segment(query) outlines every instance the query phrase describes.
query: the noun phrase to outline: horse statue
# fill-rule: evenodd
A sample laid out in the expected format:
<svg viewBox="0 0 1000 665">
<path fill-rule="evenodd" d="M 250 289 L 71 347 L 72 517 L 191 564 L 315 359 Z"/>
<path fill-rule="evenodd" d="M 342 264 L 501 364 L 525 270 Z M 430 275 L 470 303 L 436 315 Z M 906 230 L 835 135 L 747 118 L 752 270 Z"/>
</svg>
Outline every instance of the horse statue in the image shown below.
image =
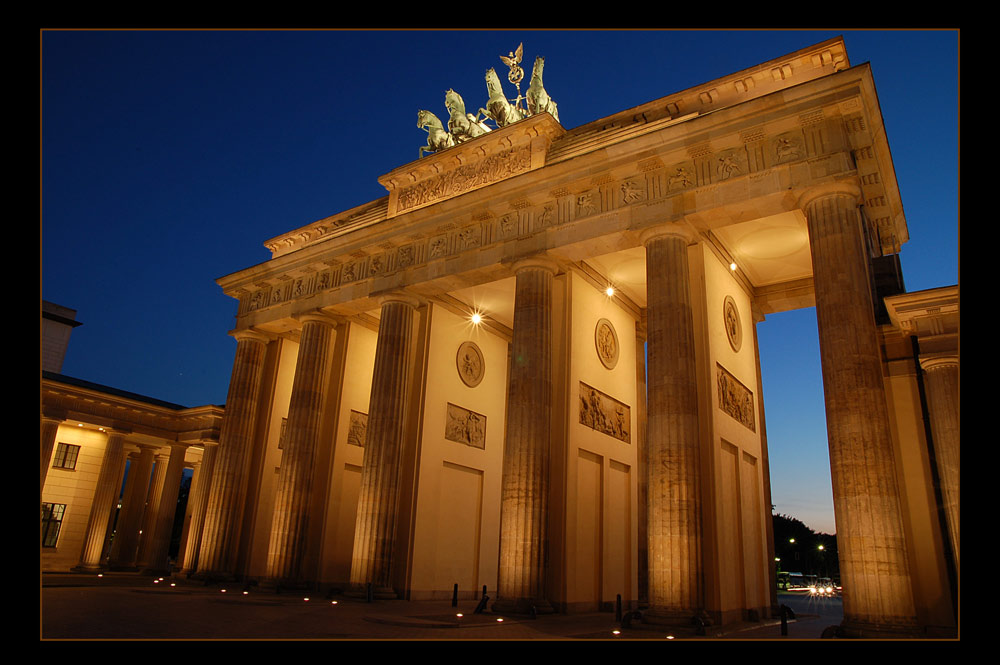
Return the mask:
<svg viewBox="0 0 1000 665">
<path fill-rule="evenodd" d="M 500 80 L 494 69 L 490 68 L 486 73 L 485 78 L 489 95 L 489 99 L 485 109 L 480 108 L 479 113 L 493 120 L 499 129 L 524 118 L 521 110 L 507 100 L 504 95 Z"/>
<path fill-rule="evenodd" d="M 450 118 L 448 122 L 448 128 L 457 143 L 461 143 L 491 131 L 490 127 L 481 122 L 478 117 L 466 112 L 464 101 L 458 93 L 450 89 L 446 93 L 445 104 L 450 114 Z"/>
<path fill-rule="evenodd" d="M 418 116 L 417 127 L 426 130 L 428 133 L 427 145 L 420 147 L 418 154 L 418 159 L 424 156 L 425 153 L 437 152 L 454 146 L 455 142 L 454 137 L 444 128 L 443 124 L 435 114 L 425 110 L 418 110 Z"/>
<path fill-rule="evenodd" d="M 542 79 L 542 74 L 544 66 L 544 57 L 538 56 L 535 61 L 529 87 L 526 93 L 526 100 L 528 109 L 530 116 L 547 111 L 558 122 L 557 104 L 549 97 L 543 86 Z"/>
</svg>

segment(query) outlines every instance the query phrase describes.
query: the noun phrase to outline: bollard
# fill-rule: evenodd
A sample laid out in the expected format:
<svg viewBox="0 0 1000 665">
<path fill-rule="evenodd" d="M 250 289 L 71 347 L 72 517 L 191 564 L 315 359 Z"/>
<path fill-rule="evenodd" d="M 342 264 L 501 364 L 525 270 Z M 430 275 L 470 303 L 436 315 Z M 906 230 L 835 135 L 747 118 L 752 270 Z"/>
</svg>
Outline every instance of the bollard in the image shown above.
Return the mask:
<svg viewBox="0 0 1000 665">
<path fill-rule="evenodd" d="M 366 588 L 366 602 L 370 603 L 374 601 L 373 594 L 373 588 L 372 583 L 368 582 Z"/>
<path fill-rule="evenodd" d="M 617 594 L 616 602 L 615 617 L 615 621 L 620 623 L 622 620 L 622 599 L 621 594 Z"/>
<path fill-rule="evenodd" d="M 459 586 L 456 582 L 453 587 L 452 604 L 451 602 L 452 607 L 457 607 L 458 601 L 458 590 Z"/>
<path fill-rule="evenodd" d="M 784 604 L 780 605 L 781 629 L 781 636 L 788 636 L 788 619 L 790 618 L 794 619 L 795 617 L 794 613 L 791 608 Z"/>
<path fill-rule="evenodd" d="M 474 614 L 481 614 L 485 610 L 489 597 L 484 593 L 481 598 L 477 606 L 474 611 Z"/>
<path fill-rule="evenodd" d="M 487 585 L 484 584 L 482 588 L 482 596 L 486 596 L 487 594 Z"/>
</svg>

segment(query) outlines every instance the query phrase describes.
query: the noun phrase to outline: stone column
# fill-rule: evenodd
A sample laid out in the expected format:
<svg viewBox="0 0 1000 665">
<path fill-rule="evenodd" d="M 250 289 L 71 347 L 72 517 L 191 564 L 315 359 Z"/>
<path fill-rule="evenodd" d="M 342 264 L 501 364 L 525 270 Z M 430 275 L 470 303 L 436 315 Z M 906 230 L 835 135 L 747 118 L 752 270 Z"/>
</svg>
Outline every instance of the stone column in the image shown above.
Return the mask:
<svg viewBox="0 0 1000 665">
<path fill-rule="evenodd" d="M 164 475 L 156 512 L 150 523 L 149 543 L 144 570 L 151 573 L 170 573 L 169 550 L 181 481 L 184 468 L 184 462 L 187 446 L 183 444 L 172 444 Z"/>
<path fill-rule="evenodd" d="M 238 342 L 220 434 L 220 440 L 213 473 L 198 558 L 198 575 L 202 577 L 232 579 L 235 574 L 240 525 L 246 495 L 248 466 L 256 424 L 261 380 L 268 337 L 251 330 L 233 333 Z"/>
<path fill-rule="evenodd" d="M 396 597 L 392 587 L 392 556 L 395 544 L 396 522 L 401 473 L 400 460 L 403 443 L 414 314 L 420 302 L 404 293 L 383 296 L 372 384 L 352 560 L 351 585 L 364 588 L 370 582 L 378 597 Z"/>
<path fill-rule="evenodd" d="M 552 612 L 553 608 L 546 597 L 545 576 L 546 561 L 552 385 L 551 371 L 552 285 L 558 267 L 549 259 L 538 258 L 522 261 L 514 265 L 516 277 L 513 330 L 502 476 L 500 551 L 497 599 L 493 607 L 495 612 L 528 613 L 534 606 L 535 612 Z"/>
<path fill-rule="evenodd" d="M 959 363 L 957 355 L 935 355 L 920 358 L 920 366 L 924 371 L 924 383 L 926 388 L 929 415 L 935 458 L 957 573 L 960 565 L 960 474 Z"/>
<path fill-rule="evenodd" d="M 166 476 L 168 455 L 156 454 L 154 458 L 155 464 L 150 488 L 146 498 L 146 506 L 140 530 L 138 553 L 136 559 L 136 564 L 142 571 L 148 567 L 155 526 L 159 513 Z"/>
<path fill-rule="evenodd" d="M 189 574 L 197 571 L 198 556 L 211 482 L 218 445 L 214 442 L 205 442 L 203 455 L 200 464 L 195 467 L 189 500 L 192 504 L 191 517 L 184 551 L 182 572 Z"/>
<path fill-rule="evenodd" d="M 704 610 L 702 574 L 701 486 L 697 390 L 693 320 L 687 250 L 692 238 L 683 226 L 673 224 L 644 232 L 641 238 L 646 250 L 647 294 L 647 481 L 648 595 L 649 609 L 642 618 L 652 623 L 688 623 Z"/>
<path fill-rule="evenodd" d="M 858 206 L 861 192 L 852 184 L 834 184 L 807 191 L 799 200 L 808 220 L 828 432 L 840 568 L 843 582 L 844 631 L 851 635 L 874 636 L 912 633 L 917 626 L 904 538 L 901 506 L 882 375 L 882 359 L 875 326 L 868 258 Z"/>
<path fill-rule="evenodd" d="M 140 451 L 138 456 L 132 460 L 129 470 L 129 479 L 119 526 L 116 530 L 110 564 L 113 569 L 127 569 L 134 568 L 138 551 L 140 529 L 143 519 L 155 448 L 147 445 L 138 444 Z"/>
<path fill-rule="evenodd" d="M 314 581 L 313 576 L 302 569 L 310 520 L 309 509 L 316 454 L 319 446 L 323 416 L 327 403 L 332 342 L 338 321 L 328 314 L 316 311 L 301 316 L 302 328 L 290 398 L 285 442 L 281 462 L 274 508 L 266 574 L 270 581 L 282 587 L 303 587 Z"/>
<path fill-rule="evenodd" d="M 126 460 L 124 445 L 126 432 L 118 430 L 111 429 L 107 431 L 108 437 L 86 528 L 84 542 L 79 563 L 73 570 L 84 572 L 95 572 L 103 569 L 101 558 L 111 516 L 118 494 Z"/>
<path fill-rule="evenodd" d="M 65 418 L 42 413 L 41 424 L 40 447 L 41 469 L 40 492 L 44 486 L 47 473 L 50 465 L 58 428 Z"/>
</svg>

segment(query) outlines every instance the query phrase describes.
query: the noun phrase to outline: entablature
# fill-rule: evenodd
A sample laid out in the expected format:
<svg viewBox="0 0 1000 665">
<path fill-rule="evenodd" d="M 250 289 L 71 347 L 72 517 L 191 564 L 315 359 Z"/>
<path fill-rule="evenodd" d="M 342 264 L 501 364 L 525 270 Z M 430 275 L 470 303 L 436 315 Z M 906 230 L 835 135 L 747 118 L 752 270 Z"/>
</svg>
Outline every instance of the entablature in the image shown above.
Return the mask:
<svg viewBox="0 0 1000 665">
<path fill-rule="evenodd" d="M 342 229 L 335 234 L 289 250 L 267 262 L 218 280 L 226 293 L 240 299 L 238 328 L 292 315 L 304 307 L 327 307 L 344 314 L 355 314 L 375 307 L 374 294 L 406 287 L 421 295 L 433 295 L 480 280 L 505 278 L 503 263 L 528 254 L 574 247 L 567 257 L 577 261 L 582 253 L 623 249 L 638 245 L 638 232 L 651 225 L 683 219 L 707 239 L 712 230 L 798 209 L 796 191 L 818 184 L 847 178 L 861 187 L 867 217 L 884 253 L 896 251 L 907 233 L 868 66 L 859 66 L 784 89 L 614 143 L 595 143 L 591 151 L 508 176 L 452 196 L 399 210 L 392 217 L 393 193 L 385 203 L 386 219 Z M 411 181 L 425 182 L 447 171 L 450 149 L 392 172 L 383 183 L 398 194 Z M 479 141 L 490 138 L 492 156 L 505 155 L 497 136 L 484 136 L 461 145 L 464 155 L 473 155 Z M 553 137 L 559 125 L 544 114 L 533 119 Z M 375 221 L 375 206 L 354 208 L 368 211 Z"/>
<path fill-rule="evenodd" d="M 211 405 L 189 408 L 163 403 L 147 402 L 91 387 L 62 382 L 55 378 L 42 377 L 42 401 L 44 409 L 58 411 L 66 422 L 79 421 L 92 426 L 129 431 L 134 436 L 151 438 L 161 442 L 192 443 L 205 440 L 218 440 L 224 407 Z"/>
</svg>

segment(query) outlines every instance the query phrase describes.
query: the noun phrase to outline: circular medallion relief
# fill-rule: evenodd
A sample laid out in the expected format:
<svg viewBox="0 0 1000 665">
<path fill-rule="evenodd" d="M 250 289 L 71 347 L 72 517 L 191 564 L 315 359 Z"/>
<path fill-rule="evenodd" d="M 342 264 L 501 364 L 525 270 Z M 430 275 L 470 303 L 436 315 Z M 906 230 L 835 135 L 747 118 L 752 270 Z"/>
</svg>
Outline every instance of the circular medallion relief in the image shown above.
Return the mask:
<svg viewBox="0 0 1000 665">
<path fill-rule="evenodd" d="M 734 299 L 730 296 L 726 296 L 723 307 L 724 325 L 729 342 L 733 350 L 737 352 L 740 350 L 742 342 L 742 327 L 738 310 Z"/>
<path fill-rule="evenodd" d="M 603 318 L 598 321 L 595 330 L 595 342 L 597 353 L 603 365 L 608 369 L 612 369 L 616 366 L 619 356 L 619 341 L 614 327 L 609 320 Z"/>
<path fill-rule="evenodd" d="M 456 361 L 459 375 L 463 382 L 470 387 L 475 387 L 482 381 L 485 371 L 485 367 L 484 358 L 482 352 L 476 344 L 470 341 L 466 341 L 461 344 L 458 350 Z"/>
</svg>

